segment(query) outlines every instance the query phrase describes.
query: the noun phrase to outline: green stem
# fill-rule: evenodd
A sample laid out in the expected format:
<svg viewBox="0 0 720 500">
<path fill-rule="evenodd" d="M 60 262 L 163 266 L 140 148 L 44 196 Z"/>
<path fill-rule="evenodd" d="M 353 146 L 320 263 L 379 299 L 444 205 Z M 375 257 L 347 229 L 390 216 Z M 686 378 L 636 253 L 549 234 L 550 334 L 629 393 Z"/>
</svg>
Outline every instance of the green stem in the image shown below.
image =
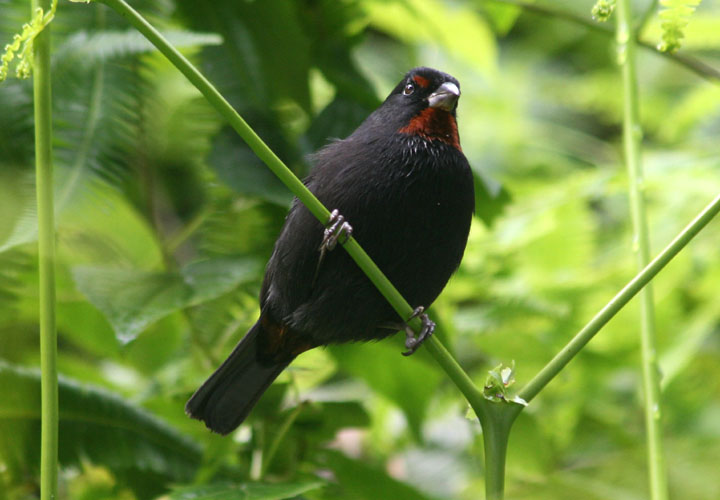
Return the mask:
<svg viewBox="0 0 720 500">
<path fill-rule="evenodd" d="M 523 407 L 515 403 L 495 402 L 484 400 L 480 406 L 482 408 L 478 415 L 483 431 L 486 500 L 502 500 L 504 496 L 504 488 L 506 457 L 510 431 L 515 419 Z"/>
<path fill-rule="evenodd" d="M 487 500 L 502 500 L 504 493 L 504 487 L 506 454 L 510 430 L 515 419 L 523 407 L 517 403 L 491 402 L 484 397 L 482 392 L 472 381 L 467 374 L 436 337 L 431 337 L 425 343 L 426 347 L 466 398 L 475 412 L 482 426 L 485 460 L 485 487 Z"/>
<path fill-rule="evenodd" d="M 40 331 L 41 395 L 41 500 L 57 499 L 58 477 L 58 416 L 57 337 L 55 319 L 55 246 L 54 237 L 52 143 L 50 57 L 50 24 L 34 40 L 34 109 L 35 131 L 36 176 L 38 227 L 39 289 Z M 51 0 L 32 0 L 33 11 L 39 7 L 45 12 L 51 11 Z"/>
<path fill-rule="evenodd" d="M 606 304 L 540 372 L 519 392 L 518 396 L 528 402 L 532 400 L 569 362 L 592 338 L 610 320 L 649 282 L 720 212 L 720 195 L 718 195 L 678 235 L 655 258 Z M 521 408 L 515 411 L 520 412 Z"/>
<path fill-rule="evenodd" d="M 635 34 L 633 30 L 630 0 L 617 0 L 617 40 L 618 59 L 622 69 L 623 91 L 623 140 L 624 154 L 630 180 L 630 200 L 633 228 L 633 250 L 636 255 L 636 264 L 638 269 L 642 269 L 650 259 L 649 235 L 644 198 L 644 181 L 641 157 L 641 147 L 642 133 L 639 116 L 638 88 L 635 61 Z M 662 440 L 660 384 L 660 373 L 656 350 L 654 302 L 652 285 L 648 284 L 641 292 L 641 323 L 640 327 L 641 355 L 647 447 L 651 498 L 655 500 L 666 500 L 668 495 L 666 474 Z"/>
</svg>

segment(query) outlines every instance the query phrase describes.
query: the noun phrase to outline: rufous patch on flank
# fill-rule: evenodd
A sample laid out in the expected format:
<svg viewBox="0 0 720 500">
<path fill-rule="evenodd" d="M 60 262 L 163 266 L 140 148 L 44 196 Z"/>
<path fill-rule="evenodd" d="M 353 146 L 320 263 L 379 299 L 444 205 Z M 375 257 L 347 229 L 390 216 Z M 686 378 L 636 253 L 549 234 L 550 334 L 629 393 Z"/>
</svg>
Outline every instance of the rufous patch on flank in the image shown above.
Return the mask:
<svg viewBox="0 0 720 500">
<path fill-rule="evenodd" d="M 411 135 L 417 135 L 427 140 L 439 140 L 461 151 L 456 119 L 451 113 L 442 109 L 428 107 L 424 109 L 417 115 L 413 117 L 407 125 L 399 130 L 399 132 Z"/>
<path fill-rule="evenodd" d="M 423 88 L 427 88 L 429 86 L 430 82 L 428 79 L 420 75 L 416 75 L 412 77 L 413 81 Z"/>
<path fill-rule="evenodd" d="M 261 344 L 261 350 L 260 354 L 264 359 L 277 362 L 280 361 L 287 361 L 316 346 L 305 336 L 297 333 L 293 331 L 286 325 L 275 321 L 267 315 L 262 315 L 260 321 L 265 334 Z"/>
</svg>

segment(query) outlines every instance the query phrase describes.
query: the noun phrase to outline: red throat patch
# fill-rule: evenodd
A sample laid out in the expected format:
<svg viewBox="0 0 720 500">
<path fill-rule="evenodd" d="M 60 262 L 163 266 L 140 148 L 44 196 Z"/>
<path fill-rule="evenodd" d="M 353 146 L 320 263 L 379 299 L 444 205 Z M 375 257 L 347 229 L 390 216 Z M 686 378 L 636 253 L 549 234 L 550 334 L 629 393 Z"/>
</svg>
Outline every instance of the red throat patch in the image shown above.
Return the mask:
<svg viewBox="0 0 720 500">
<path fill-rule="evenodd" d="M 456 119 L 450 112 L 440 109 L 428 107 L 411 119 L 408 125 L 400 129 L 399 132 L 411 135 L 416 135 L 428 140 L 439 140 L 462 151 L 459 141 Z"/>
</svg>

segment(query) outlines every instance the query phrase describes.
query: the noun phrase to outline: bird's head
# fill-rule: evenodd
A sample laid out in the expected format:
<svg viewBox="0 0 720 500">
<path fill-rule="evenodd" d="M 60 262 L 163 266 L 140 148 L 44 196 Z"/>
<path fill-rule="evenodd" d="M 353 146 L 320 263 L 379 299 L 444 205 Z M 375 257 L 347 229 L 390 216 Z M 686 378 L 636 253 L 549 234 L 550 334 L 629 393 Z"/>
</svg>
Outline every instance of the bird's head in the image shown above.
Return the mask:
<svg viewBox="0 0 720 500">
<path fill-rule="evenodd" d="M 459 82 L 449 74 L 428 67 L 419 67 L 410 70 L 391 92 L 380 107 L 370 116 L 368 126 L 385 128 L 392 127 L 397 133 L 429 141 L 441 141 L 460 150 L 459 138 L 455 116 L 460 92 Z"/>
<path fill-rule="evenodd" d="M 397 106 L 408 109 L 414 114 L 418 114 L 429 108 L 435 110 L 455 114 L 458 99 L 460 95 L 460 86 L 458 81 L 450 75 L 431 68 L 420 67 L 410 70 L 388 96 L 385 103 L 392 102 Z"/>
</svg>

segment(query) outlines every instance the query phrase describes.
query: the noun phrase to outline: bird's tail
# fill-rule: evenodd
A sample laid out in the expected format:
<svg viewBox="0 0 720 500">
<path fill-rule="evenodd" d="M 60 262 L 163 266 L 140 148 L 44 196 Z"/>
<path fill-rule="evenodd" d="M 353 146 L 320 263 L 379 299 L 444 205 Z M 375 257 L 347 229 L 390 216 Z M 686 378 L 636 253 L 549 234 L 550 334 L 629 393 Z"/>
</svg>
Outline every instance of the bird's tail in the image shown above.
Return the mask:
<svg viewBox="0 0 720 500">
<path fill-rule="evenodd" d="M 218 369 L 209 377 L 187 402 L 185 410 L 190 417 L 203 421 L 210 430 L 224 435 L 237 428 L 248 415 L 261 396 L 282 371 L 286 368 L 296 355 L 277 355 L 277 347 L 272 340 L 278 332 L 267 331 L 267 321 L 259 320 L 248 332 Z M 268 353 L 268 348 L 276 351 Z M 281 329 L 280 334 L 284 333 L 285 329 Z"/>
</svg>

